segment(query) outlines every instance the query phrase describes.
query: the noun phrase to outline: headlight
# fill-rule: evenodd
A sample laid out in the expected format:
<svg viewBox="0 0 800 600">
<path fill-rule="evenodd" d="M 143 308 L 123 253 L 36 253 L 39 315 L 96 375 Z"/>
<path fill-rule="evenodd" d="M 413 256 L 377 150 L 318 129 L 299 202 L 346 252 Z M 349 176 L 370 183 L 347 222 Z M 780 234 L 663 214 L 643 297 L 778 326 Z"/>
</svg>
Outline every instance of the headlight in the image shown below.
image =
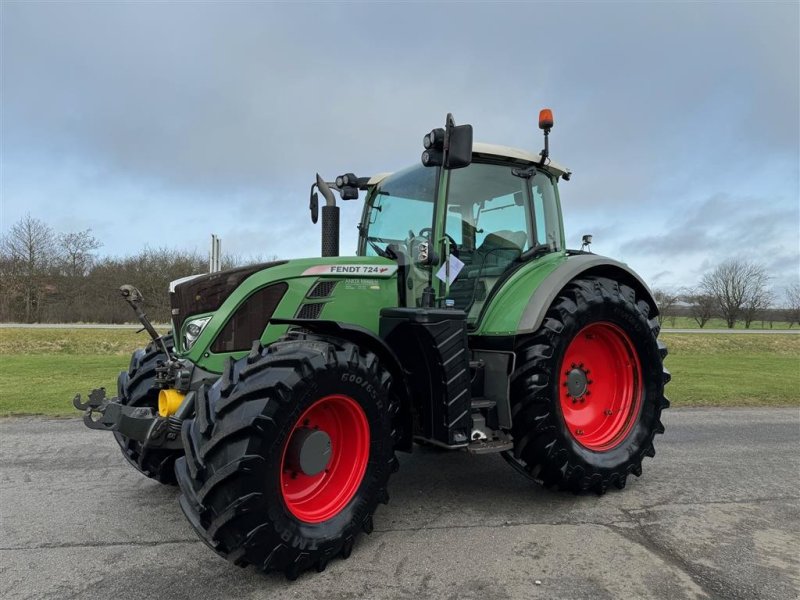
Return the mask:
<svg viewBox="0 0 800 600">
<path fill-rule="evenodd" d="M 211 316 L 189 320 L 184 328 L 183 345 L 185 350 L 190 349 L 196 341 L 209 321 L 211 320 Z"/>
</svg>

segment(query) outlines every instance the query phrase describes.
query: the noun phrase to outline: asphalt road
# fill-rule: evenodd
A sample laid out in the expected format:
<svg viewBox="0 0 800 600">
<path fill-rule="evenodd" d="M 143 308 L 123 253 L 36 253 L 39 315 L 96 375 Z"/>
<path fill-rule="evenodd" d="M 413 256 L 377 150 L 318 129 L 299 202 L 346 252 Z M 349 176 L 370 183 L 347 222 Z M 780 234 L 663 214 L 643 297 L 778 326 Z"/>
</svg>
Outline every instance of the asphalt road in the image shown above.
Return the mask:
<svg viewBox="0 0 800 600">
<path fill-rule="evenodd" d="M 5 599 L 134 598 L 141 599 L 282 598 L 477 598 L 661 598 L 788 599 L 800 596 L 800 449 L 800 412 L 796 409 L 667 410 L 667 434 L 659 438 L 657 458 L 647 460 L 643 477 L 600 498 L 545 491 L 514 472 L 497 455 L 481 456 L 423 450 L 401 457 L 402 468 L 392 481 L 390 505 L 379 507 L 374 534 L 361 537 L 349 561 L 334 560 L 323 574 L 307 573 L 294 582 L 229 565 L 198 541 L 179 510 L 176 490 L 152 482 L 134 472 L 123 460 L 110 434 L 86 430 L 78 420 L 0 419 L 0 597 Z"/>
</svg>

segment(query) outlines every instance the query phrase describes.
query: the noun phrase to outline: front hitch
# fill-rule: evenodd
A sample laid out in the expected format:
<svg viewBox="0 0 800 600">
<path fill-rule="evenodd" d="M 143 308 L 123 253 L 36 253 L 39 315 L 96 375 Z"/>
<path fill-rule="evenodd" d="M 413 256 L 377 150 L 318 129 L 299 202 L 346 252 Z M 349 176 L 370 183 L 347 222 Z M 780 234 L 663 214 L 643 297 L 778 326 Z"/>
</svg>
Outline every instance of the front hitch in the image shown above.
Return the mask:
<svg viewBox="0 0 800 600">
<path fill-rule="evenodd" d="M 138 407 L 121 404 L 117 398 L 107 398 L 105 388 L 98 388 L 90 392 L 87 402 L 82 402 L 81 395 L 77 394 L 73 400 L 74 407 L 78 410 L 84 411 L 83 421 L 86 426 L 92 429 L 118 432 L 127 438 L 138 441 L 148 448 L 181 449 L 180 429 L 181 419 L 163 418 L 154 414 L 150 407 Z"/>
</svg>

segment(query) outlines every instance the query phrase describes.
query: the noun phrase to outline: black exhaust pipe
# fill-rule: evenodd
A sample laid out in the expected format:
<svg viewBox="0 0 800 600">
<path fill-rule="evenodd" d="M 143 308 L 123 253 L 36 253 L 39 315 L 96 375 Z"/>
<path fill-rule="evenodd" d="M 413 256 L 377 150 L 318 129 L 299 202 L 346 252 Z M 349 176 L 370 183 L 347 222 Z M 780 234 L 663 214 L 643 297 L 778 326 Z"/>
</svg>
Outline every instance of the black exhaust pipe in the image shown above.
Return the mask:
<svg viewBox="0 0 800 600">
<path fill-rule="evenodd" d="M 335 198 L 330 188 L 318 173 L 316 176 L 317 187 L 322 194 L 326 201 L 326 205 L 322 206 L 321 211 L 322 215 L 321 232 L 321 253 L 322 257 L 335 257 L 339 256 L 339 209 L 336 205 Z"/>
<path fill-rule="evenodd" d="M 340 229 L 339 220 L 340 207 L 326 205 L 321 208 L 322 215 L 321 230 L 321 257 L 335 257 L 339 256 L 339 233 Z"/>
</svg>

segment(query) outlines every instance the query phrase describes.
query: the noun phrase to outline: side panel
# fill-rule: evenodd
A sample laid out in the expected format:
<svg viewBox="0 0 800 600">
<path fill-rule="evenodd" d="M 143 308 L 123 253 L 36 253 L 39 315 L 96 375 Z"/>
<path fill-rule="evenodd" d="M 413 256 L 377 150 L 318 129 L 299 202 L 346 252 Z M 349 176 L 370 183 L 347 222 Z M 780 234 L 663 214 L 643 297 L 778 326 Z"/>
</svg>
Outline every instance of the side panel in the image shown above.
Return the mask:
<svg viewBox="0 0 800 600">
<path fill-rule="evenodd" d="M 555 271 L 569 259 L 564 252 L 560 252 L 546 255 L 523 265 L 504 282 L 499 289 L 495 289 L 488 300 L 478 321 L 476 329 L 470 333 L 482 336 L 508 336 L 516 334 L 523 313 L 534 291 Z"/>
<path fill-rule="evenodd" d="M 648 287 L 642 279 L 625 264 L 606 257 L 591 254 L 569 255 L 560 253 L 546 256 L 518 270 L 492 297 L 474 333 L 481 336 L 500 336 L 534 332 L 541 326 L 545 313 L 560 291 L 572 280 L 581 275 L 593 275 L 606 276 L 623 282 L 635 289 L 639 297 L 649 302 L 657 315 L 657 306 Z"/>
</svg>

